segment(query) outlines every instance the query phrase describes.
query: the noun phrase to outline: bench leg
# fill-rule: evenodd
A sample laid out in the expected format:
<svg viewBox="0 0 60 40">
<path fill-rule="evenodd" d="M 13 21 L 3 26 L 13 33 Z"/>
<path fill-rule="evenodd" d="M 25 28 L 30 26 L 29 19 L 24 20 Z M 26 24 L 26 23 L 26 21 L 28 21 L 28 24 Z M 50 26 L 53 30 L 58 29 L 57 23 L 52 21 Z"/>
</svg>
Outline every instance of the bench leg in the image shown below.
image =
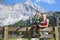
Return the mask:
<svg viewBox="0 0 60 40">
<path fill-rule="evenodd" d="M 33 33 L 33 28 L 31 28 L 29 32 L 29 39 L 27 40 L 31 40 Z"/>
</svg>

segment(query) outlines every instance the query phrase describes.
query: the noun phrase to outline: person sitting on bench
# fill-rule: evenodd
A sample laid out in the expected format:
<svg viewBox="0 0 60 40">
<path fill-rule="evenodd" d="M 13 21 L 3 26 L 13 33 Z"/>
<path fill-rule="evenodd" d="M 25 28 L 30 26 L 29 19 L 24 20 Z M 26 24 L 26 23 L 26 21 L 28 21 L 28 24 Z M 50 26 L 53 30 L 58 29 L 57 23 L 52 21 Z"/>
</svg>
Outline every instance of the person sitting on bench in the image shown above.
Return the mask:
<svg viewBox="0 0 60 40">
<path fill-rule="evenodd" d="M 39 25 L 40 29 L 42 29 L 48 27 L 49 21 L 49 19 L 47 19 L 45 14 L 41 14 L 42 19 L 43 19 Z M 39 29 L 39 31 L 42 36 L 42 34 Z"/>
<path fill-rule="evenodd" d="M 42 21 L 41 17 L 41 13 L 40 15 L 36 10 L 36 13 L 33 19 L 34 19 L 33 22 L 33 26 L 34 24 L 33 29 L 33 33 L 34 35 L 38 35 L 36 32 L 38 28 L 39 30 L 39 28 L 38 24 Z"/>
</svg>

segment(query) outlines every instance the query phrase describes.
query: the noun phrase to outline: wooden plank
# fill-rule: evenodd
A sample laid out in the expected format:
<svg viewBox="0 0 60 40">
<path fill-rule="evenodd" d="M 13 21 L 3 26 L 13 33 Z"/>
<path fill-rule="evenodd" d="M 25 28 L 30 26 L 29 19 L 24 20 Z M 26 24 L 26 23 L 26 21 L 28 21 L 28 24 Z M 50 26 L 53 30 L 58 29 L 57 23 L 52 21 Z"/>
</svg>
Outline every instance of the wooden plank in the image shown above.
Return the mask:
<svg viewBox="0 0 60 40">
<path fill-rule="evenodd" d="M 2 38 L 2 34 L 0 34 L 0 38 Z"/>
<path fill-rule="evenodd" d="M 53 30 L 52 27 L 46 27 L 48 28 L 44 28 L 39 31 L 52 31 Z"/>
<path fill-rule="evenodd" d="M 39 30 L 41 31 L 52 31 L 53 30 L 52 27 L 48 27 L 46 28 Z M 26 31 L 26 29 L 27 27 L 22 27 L 17 31 Z M 28 31 L 32 28 L 30 27 L 28 27 Z"/>
<path fill-rule="evenodd" d="M 28 31 L 32 28 L 30 27 L 22 27 L 17 31 L 24 31 L 28 30 Z"/>
<path fill-rule="evenodd" d="M 7 31 L 15 31 L 19 28 L 21 27 L 10 27 L 8 28 L 9 30 Z"/>
<path fill-rule="evenodd" d="M 8 27 L 4 27 L 4 40 L 8 40 Z"/>
<path fill-rule="evenodd" d="M 8 38 L 17 38 L 17 35 L 11 34 L 13 35 L 8 35 Z"/>
<path fill-rule="evenodd" d="M 3 31 L 3 27 L 0 27 L 0 31 Z"/>
<path fill-rule="evenodd" d="M 56 40 L 59 40 L 59 36 L 58 27 L 55 27 L 55 34 Z"/>
<path fill-rule="evenodd" d="M 7 31 L 15 31 L 19 28 L 21 28 L 17 31 L 26 31 L 26 29 L 27 27 L 20 27 L 22 28 L 18 27 L 10 27 L 8 28 L 9 30 Z M 42 31 L 48 31 L 52 30 L 52 27 L 48 27 L 41 30 Z M 32 28 L 30 27 L 28 27 L 28 31 Z M 0 28 L 0 31 L 3 31 L 3 28 Z"/>
<path fill-rule="evenodd" d="M 53 35 L 51 34 L 47 35 L 43 35 L 39 37 L 41 38 L 53 38 Z"/>
<path fill-rule="evenodd" d="M 26 28 L 28 27 L 22 27 L 17 31 L 26 31 Z"/>
<path fill-rule="evenodd" d="M 31 28 L 32 27 L 28 27 L 28 32 Z"/>
</svg>

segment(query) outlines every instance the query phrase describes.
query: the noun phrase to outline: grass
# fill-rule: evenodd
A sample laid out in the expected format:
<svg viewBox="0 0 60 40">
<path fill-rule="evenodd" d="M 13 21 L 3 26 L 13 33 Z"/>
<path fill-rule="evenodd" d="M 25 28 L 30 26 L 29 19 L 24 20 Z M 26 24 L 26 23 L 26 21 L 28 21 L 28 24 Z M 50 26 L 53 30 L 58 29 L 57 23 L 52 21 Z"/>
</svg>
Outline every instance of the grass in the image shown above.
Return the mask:
<svg viewBox="0 0 60 40">
<path fill-rule="evenodd" d="M 8 40 L 17 40 L 17 38 L 8 38 Z M 4 40 L 2 37 L 0 40 Z"/>
<path fill-rule="evenodd" d="M 8 40 L 17 40 L 17 38 L 8 38 Z M 28 40 L 28 38 L 21 38 L 24 40 Z M 52 40 L 55 40 L 55 38 L 52 38 Z M 4 39 L 0 39 L 1 40 L 2 40 Z"/>
<path fill-rule="evenodd" d="M 17 40 L 19 38 L 8 38 L 8 40 Z M 28 38 L 21 38 L 24 40 L 28 40 Z M 0 39 L 1 40 L 3 40 L 3 38 Z"/>
<path fill-rule="evenodd" d="M 10 38 L 7 40 L 17 40 L 17 38 Z M 21 38 L 24 40 L 28 40 L 28 38 Z"/>
<path fill-rule="evenodd" d="M 8 38 L 8 40 L 17 40 L 17 38 Z"/>
<path fill-rule="evenodd" d="M 3 38 L 0 38 L 0 40 L 3 40 Z"/>
<path fill-rule="evenodd" d="M 24 38 L 24 40 L 28 40 L 28 38 Z"/>
</svg>

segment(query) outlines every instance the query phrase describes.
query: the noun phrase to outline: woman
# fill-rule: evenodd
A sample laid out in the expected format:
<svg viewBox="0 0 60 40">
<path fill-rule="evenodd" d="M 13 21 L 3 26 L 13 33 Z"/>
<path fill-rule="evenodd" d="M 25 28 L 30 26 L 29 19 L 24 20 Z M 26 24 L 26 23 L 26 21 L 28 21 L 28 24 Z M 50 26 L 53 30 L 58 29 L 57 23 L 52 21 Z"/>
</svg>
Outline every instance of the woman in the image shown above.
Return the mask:
<svg viewBox="0 0 60 40">
<path fill-rule="evenodd" d="M 40 24 L 39 25 L 40 29 L 42 29 L 48 27 L 49 20 L 47 19 L 45 14 L 41 14 L 42 20 Z M 48 32 L 43 32 L 43 34 L 40 32 L 40 35 L 46 34 L 48 34 Z"/>
<path fill-rule="evenodd" d="M 47 27 L 48 25 L 48 19 L 47 19 L 45 14 L 41 14 L 42 20 L 40 24 L 38 25 L 41 27 Z"/>
</svg>

